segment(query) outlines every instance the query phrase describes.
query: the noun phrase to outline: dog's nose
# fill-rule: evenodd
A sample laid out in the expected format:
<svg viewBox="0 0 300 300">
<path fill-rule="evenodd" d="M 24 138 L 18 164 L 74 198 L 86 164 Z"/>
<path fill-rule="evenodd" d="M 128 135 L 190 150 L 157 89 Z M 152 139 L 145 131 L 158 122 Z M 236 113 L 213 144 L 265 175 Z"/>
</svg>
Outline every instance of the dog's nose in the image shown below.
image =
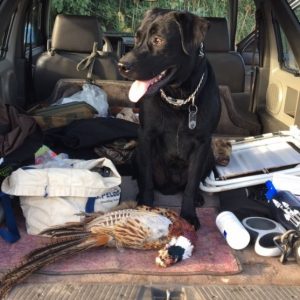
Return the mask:
<svg viewBox="0 0 300 300">
<path fill-rule="evenodd" d="M 122 72 L 127 73 L 131 70 L 132 64 L 125 62 L 119 62 L 118 65 L 118 67 L 121 73 Z"/>
</svg>

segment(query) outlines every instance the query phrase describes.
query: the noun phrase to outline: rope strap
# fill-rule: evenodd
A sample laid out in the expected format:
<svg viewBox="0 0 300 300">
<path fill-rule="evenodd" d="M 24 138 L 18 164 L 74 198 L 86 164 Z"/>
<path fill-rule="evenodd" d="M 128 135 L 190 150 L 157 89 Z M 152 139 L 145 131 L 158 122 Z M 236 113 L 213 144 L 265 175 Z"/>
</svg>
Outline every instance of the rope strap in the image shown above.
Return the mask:
<svg viewBox="0 0 300 300">
<path fill-rule="evenodd" d="M 98 49 L 98 43 L 96 42 L 94 42 L 93 47 L 93 49 L 90 55 L 81 60 L 77 65 L 77 71 L 82 71 L 88 69 L 87 75 L 87 79 L 88 81 L 92 81 L 93 70 L 95 61 L 97 57 L 102 57 L 106 54 L 102 51 L 96 49 Z"/>
</svg>

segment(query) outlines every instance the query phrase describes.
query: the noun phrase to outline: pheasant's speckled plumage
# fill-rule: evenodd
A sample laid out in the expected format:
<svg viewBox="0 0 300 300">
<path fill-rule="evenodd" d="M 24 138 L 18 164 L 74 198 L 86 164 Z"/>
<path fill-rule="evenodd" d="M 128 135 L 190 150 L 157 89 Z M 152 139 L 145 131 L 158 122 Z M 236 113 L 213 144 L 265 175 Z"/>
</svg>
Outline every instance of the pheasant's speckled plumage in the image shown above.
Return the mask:
<svg viewBox="0 0 300 300">
<path fill-rule="evenodd" d="M 42 233 L 55 238 L 55 241 L 51 244 L 33 251 L 26 256 L 20 266 L 15 268 L 3 276 L 0 282 L 0 300 L 12 287 L 35 271 L 53 262 L 91 248 L 103 246 L 114 247 L 120 247 L 138 249 L 165 249 L 159 254 L 163 256 L 167 255 L 166 246 L 174 237 L 184 236 L 194 243 L 196 236 L 194 229 L 189 223 L 173 211 L 162 208 L 152 208 L 145 206 L 140 207 L 121 209 L 103 214 L 95 214 L 85 218 L 81 223 L 72 223 L 48 229 Z M 159 259 L 161 266 L 167 266 L 178 261 L 168 256 L 167 258 L 161 257 Z"/>
</svg>

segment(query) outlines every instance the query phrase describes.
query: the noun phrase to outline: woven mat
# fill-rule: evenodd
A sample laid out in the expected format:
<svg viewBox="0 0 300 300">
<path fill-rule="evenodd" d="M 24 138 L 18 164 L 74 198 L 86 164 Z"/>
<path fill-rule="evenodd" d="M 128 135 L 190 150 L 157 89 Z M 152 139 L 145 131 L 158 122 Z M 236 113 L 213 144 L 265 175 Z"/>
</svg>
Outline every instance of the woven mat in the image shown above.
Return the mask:
<svg viewBox="0 0 300 300">
<path fill-rule="evenodd" d="M 104 248 L 94 249 L 75 255 L 73 257 L 59 261 L 43 268 L 39 272 L 45 274 L 61 275 L 103 273 L 118 273 L 168 276 L 173 275 L 194 275 L 198 274 L 223 275 L 235 274 L 241 272 L 241 267 L 238 261 L 218 230 L 215 224 L 215 220 L 216 214 L 214 208 L 198 208 L 197 212 L 201 222 L 201 229 L 197 232 L 198 237 L 194 253 L 192 257 L 169 268 L 160 268 L 155 265 L 155 258 L 158 251 L 146 251 L 126 249 L 108 249 Z M 0 271 L 6 271 L 19 263 L 23 255 L 38 247 L 42 246 L 48 242 L 49 238 L 28 235 L 25 230 L 24 219 L 19 219 L 19 226 L 21 238 L 17 243 L 9 244 L 0 238 Z"/>
</svg>

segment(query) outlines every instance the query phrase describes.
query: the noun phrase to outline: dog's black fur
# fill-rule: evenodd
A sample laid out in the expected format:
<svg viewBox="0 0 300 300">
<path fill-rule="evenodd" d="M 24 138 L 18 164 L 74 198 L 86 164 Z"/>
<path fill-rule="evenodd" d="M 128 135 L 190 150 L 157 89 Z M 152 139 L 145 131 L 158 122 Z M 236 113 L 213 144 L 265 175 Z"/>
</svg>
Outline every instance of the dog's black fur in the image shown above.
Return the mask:
<svg viewBox="0 0 300 300">
<path fill-rule="evenodd" d="M 167 70 L 165 78 L 151 86 L 143 97 L 140 103 L 140 128 L 137 155 L 139 194 L 139 202 L 148 205 L 152 205 L 154 196 L 153 190 L 157 189 L 165 194 L 172 194 L 182 190 L 183 196 L 181 210 L 181 215 L 198 229 L 200 225 L 195 209 L 200 181 L 204 179 L 212 168 L 214 161 L 211 148 L 211 136 L 217 125 L 220 115 L 220 106 L 219 93 L 214 74 L 211 67 L 206 58 L 198 55 L 208 27 L 208 22 L 204 19 L 190 13 L 161 9 L 156 8 L 147 12 L 137 32 L 135 45 L 134 49 L 121 58 L 119 65 L 121 74 L 132 80 L 148 80 Z M 191 102 L 177 108 L 162 99 L 159 91 L 162 87 L 166 95 L 176 98 L 185 99 L 194 92 L 204 72 L 204 79 L 195 97 L 195 103 L 198 109 L 195 129 L 189 129 L 189 107 Z"/>
</svg>

